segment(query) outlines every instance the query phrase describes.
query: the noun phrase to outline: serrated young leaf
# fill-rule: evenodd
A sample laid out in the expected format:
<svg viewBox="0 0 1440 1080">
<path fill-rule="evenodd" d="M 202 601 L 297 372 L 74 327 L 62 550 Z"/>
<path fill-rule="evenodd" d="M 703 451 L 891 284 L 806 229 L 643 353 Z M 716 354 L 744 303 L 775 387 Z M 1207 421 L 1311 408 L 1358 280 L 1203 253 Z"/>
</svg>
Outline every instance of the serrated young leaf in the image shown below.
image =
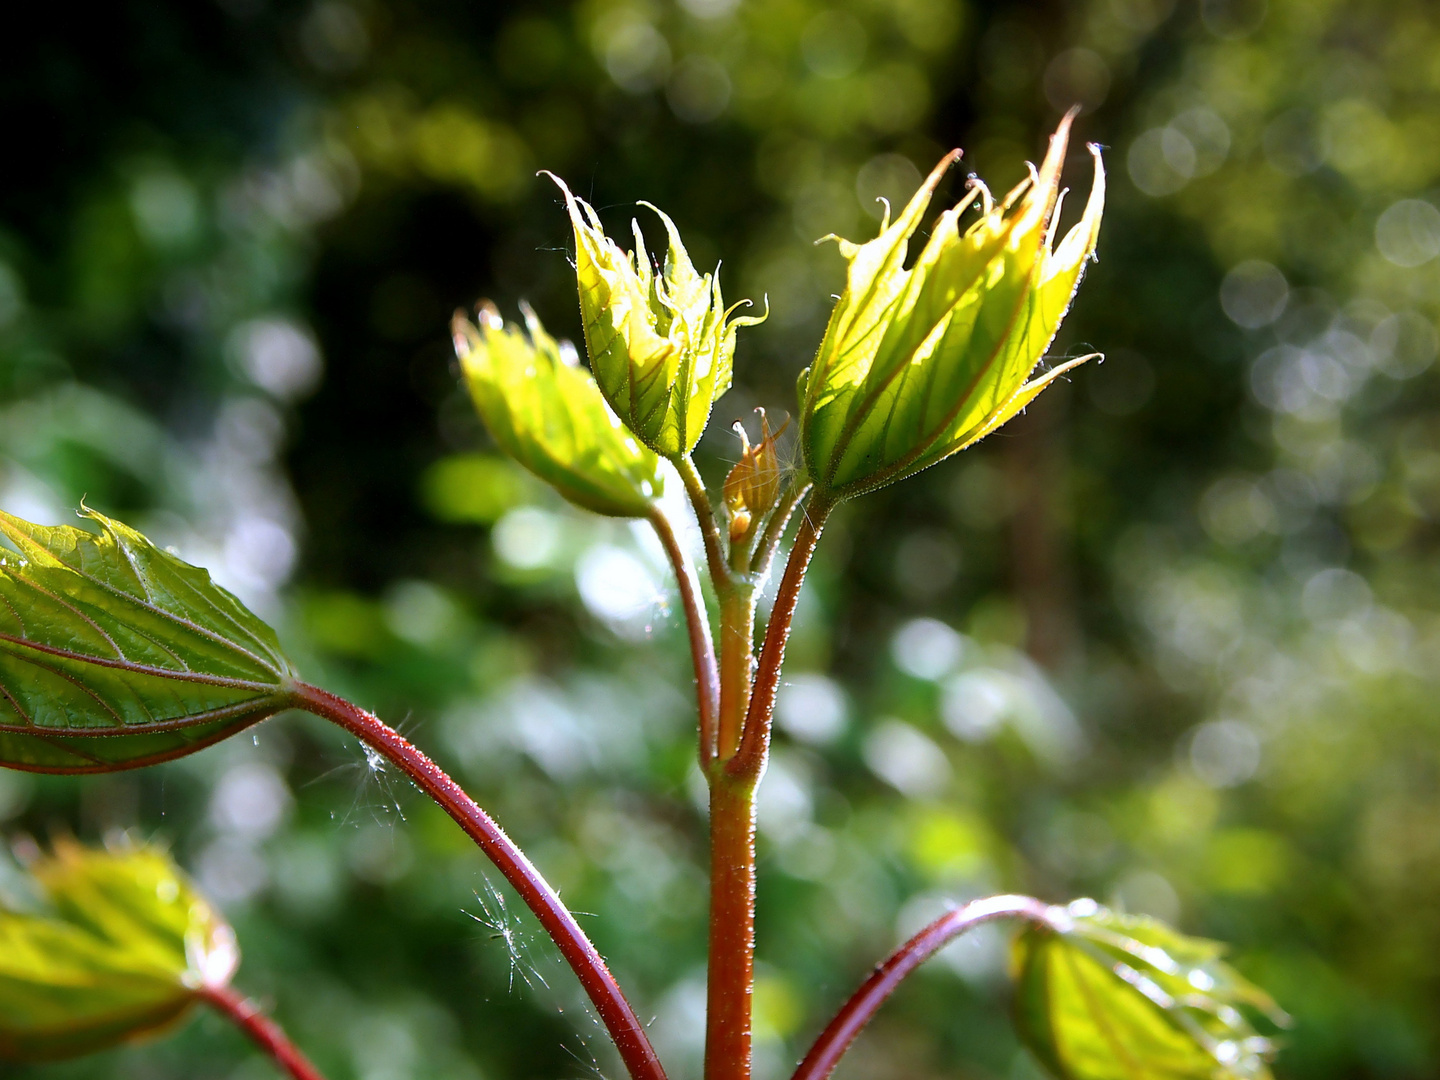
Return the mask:
<svg viewBox="0 0 1440 1080">
<path fill-rule="evenodd" d="M 1114 913 L 1089 901 L 1076 901 L 1053 926 L 1031 928 L 1016 942 L 1018 1028 L 1025 1043 L 1059 1080 L 1271 1080 L 1267 1062 L 1274 1045 L 1254 1027 L 1259 1016 L 1280 1027 L 1288 1021 L 1271 999 L 1222 961 L 1222 947 L 1213 942 L 1183 936 L 1156 920 Z"/>
<path fill-rule="evenodd" d="M 478 328 L 458 313 L 451 325 L 455 348 L 477 409 L 499 448 L 578 506 L 611 517 L 636 518 L 648 516 L 664 490 L 659 458 L 628 434 L 606 404 L 592 377 L 546 332 L 533 311 L 525 307 L 526 330 L 504 324 L 494 306 L 483 305 Z"/>
<path fill-rule="evenodd" d="M 1082 218 L 1056 247 L 1060 172 L 1068 142 L 1069 116 L 1053 136 L 1043 166 L 997 206 L 979 185 L 961 203 L 942 214 L 913 267 L 905 268 L 909 245 L 939 182 L 959 152 L 942 160 L 892 225 L 887 218 L 877 239 L 860 245 L 840 240 L 840 251 L 849 263 L 846 287 L 831 316 L 824 340 L 801 388 L 801 446 L 818 494 L 832 499 L 851 496 L 906 477 L 981 439 L 1022 409 L 1060 370 L 1026 381 L 1046 351 L 1072 299 L 1084 266 L 1094 251 L 1104 202 L 1104 170 L 1094 146 L 1095 180 Z M 981 218 L 962 233 L 960 216 L 982 196 L 985 201 Z"/>
<path fill-rule="evenodd" d="M 729 318 L 740 303 L 725 309 L 717 273 L 701 275 L 695 269 L 673 221 L 656 207 L 642 203 L 659 216 L 667 232 L 668 246 L 662 271 L 653 269 L 637 222 L 632 222 L 636 251 L 628 253 L 606 235 L 592 206 L 573 195 L 563 181 L 551 175 L 564 194 L 576 241 L 576 271 L 582 319 L 591 367 L 601 391 L 628 428 L 656 453 L 671 458 L 690 453 L 706 427 L 713 404 L 731 385 L 737 328 L 764 322 L 764 316 Z"/>
<path fill-rule="evenodd" d="M 112 852 L 86 849 L 72 843 L 58 843 L 54 855 L 40 859 L 30 870 L 49 905 L 47 912 L 0 911 L 0 1060 L 31 1061 L 73 1057 L 150 1035 L 180 1020 L 204 990 L 227 985 L 240 959 L 233 932 L 161 850 L 153 847 L 130 847 Z"/>
<path fill-rule="evenodd" d="M 100 528 L 98 534 L 69 526 L 41 527 L 0 511 L 0 534 L 15 550 L 0 549 L 0 765 L 32 771 L 82 773 L 137 767 L 189 753 L 289 707 L 295 676 L 272 630 L 201 570 L 160 549 L 131 528 L 87 509 L 81 514 Z"/>
</svg>

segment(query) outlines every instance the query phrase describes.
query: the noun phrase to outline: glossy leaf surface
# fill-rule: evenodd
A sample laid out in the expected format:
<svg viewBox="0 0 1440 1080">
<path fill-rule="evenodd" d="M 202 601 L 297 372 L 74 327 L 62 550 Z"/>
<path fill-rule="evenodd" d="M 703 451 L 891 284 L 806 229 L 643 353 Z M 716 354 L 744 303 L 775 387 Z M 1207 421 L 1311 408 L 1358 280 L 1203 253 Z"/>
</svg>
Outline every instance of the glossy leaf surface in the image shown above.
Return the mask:
<svg viewBox="0 0 1440 1080">
<path fill-rule="evenodd" d="M 458 314 L 452 325 L 454 343 L 473 399 L 493 439 L 501 449 L 576 505 L 610 517 L 646 517 L 664 488 L 657 455 L 637 443 L 610 410 L 590 374 L 548 334 L 532 311 L 525 309 L 527 330 L 504 324 L 495 308 L 483 307 L 478 327 Z"/>
<path fill-rule="evenodd" d="M 851 496 L 908 476 L 979 440 L 1012 417 L 1072 361 L 1028 383 L 1070 304 L 1084 266 L 1095 249 L 1104 201 L 1104 170 L 1096 147 L 1094 183 L 1082 218 L 1056 247 L 1060 173 L 1068 143 L 1069 117 L 1054 135 L 1042 167 L 996 206 L 981 186 L 940 217 L 912 268 L 905 267 L 909 246 L 938 184 L 959 152 L 940 162 L 893 224 L 886 221 L 878 238 L 862 245 L 838 241 L 848 265 L 846 288 L 835 307 L 815 361 L 801 381 L 801 445 L 818 492 L 833 497 Z M 962 232 L 960 217 L 983 197 L 981 218 Z"/>
<path fill-rule="evenodd" d="M 1116 914 L 1090 901 L 1076 901 L 1055 922 L 1055 929 L 1032 928 L 1017 941 L 1017 1017 L 1022 1036 L 1044 1065 L 1061 1080 L 1269 1080 L 1268 1056 L 1274 1047 L 1253 1025 L 1259 1015 L 1280 1026 L 1286 1019 L 1271 1000 L 1221 960 L 1222 946 L 1210 941 L 1186 937 L 1150 918 Z"/>
<path fill-rule="evenodd" d="M 0 549 L 0 764 L 36 772 L 94 772 L 139 766 L 189 753 L 287 707 L 293 675 L 272 630 L 200 569 L 181 561 L 123 524 L 87 510 L 83 513 L 100 531 L 35 525 L 0 511 L 0 534 L 15 550 Z"/>
<path fill-rule="evenodd" d="M 131 847 L 111 852 L 85 849 L 67 842 L 30 868 L 45 905 L 32 913 L 0 909 L 0 1059 L 15 1061 L 73 1057 L 148 1035 L 182 1018 L 202 989 L 227 985 L 239 961 L 234 933 L 162 851 L 152 847 Z"/>
<path fill-rule="evenodd" d="M 636 249 L 628 253 L 606 235 L 591 205 L 574 196 L 562 181 L 555 177 L 565 196 L 576 240 L 576 268 L 583 325 L 591 366 L 602 392 L 629 429 L 658 454 L 671 457 L 691 452 L 708 422 L 713 403 L 731 384 L 737 327 L 763 322 L 763 317 L 729 318 L 735 307 L 725 309 L 717 275 L 697 273 L 672 219 L 651 205 L 666 229 L 668 245 L 662 270 L 653 269 L 637 222 L 632 222 Z"/>
</svg>

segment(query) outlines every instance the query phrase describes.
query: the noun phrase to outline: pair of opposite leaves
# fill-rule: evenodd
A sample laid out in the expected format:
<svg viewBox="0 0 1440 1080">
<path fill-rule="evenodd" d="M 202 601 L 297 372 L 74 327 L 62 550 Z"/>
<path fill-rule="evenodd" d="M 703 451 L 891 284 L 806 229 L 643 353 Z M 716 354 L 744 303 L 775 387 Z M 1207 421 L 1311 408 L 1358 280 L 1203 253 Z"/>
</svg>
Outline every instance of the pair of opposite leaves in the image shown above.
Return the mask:
<svg viewBox="0 0 1440 1080">
<path fill-rule="evenodd" d="M 911 475 L 981 439 L 1017 414 L 1054 378 L 1083 360 L 1071 360 L 1032 380 L 1030 376 L 1053 339 L 1096 244 L 1104 200 L 1104 170 L 1096 147 L 1093 186 L 1082 218 L 1057 246 L 1061 170 L 1068 142 L 1069 116 L 1053 136 L 1043 165 L 997 205 L 977 182 L 959 204 L 942 213 L 912 267 L 905 267 L 910 243 L 955 152 L 939 163 L 894 222 L 885 221 L 877 238 L 863 245 L 839 240 L 848 275 L 815 360 L 799 379 L 800 446 L 816 496 L 830 500 L 852 496 Z M 579 367 L 572 350 L 550 337 L 527 307 L 527 332 L 505 324 L 494 307 L 482 305 L 478 327 L 457 314 L 453 338 L 476 403 L 498 446 L 580 506 L 612 517 L 647 517 L 664 486 L 659 459 L 688 456 L 704 430 L 714 402 L 730 386 L 737 328 L 759 319 L 730 319 L 715 275 L 697 274 L 672 221 L 658 209 L 670 241 L 662 273 L 652 268 L 637 224 L 635 252 L 627 253 L 605 235 L 593 209 L 559 181 L 576 238 L 576 271 L 590 372 Z M 962 230 L 960 217 L 979 200 L 980 218 Z"/>
</svg>

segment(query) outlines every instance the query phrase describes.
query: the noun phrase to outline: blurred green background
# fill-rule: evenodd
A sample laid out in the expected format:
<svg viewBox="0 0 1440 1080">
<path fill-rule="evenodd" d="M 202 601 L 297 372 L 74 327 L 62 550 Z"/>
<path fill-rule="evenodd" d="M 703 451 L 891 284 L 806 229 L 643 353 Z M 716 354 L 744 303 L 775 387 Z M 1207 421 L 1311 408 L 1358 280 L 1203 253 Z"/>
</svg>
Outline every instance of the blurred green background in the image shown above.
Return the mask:
<svg viewBox="0 0 1440 1080">
<path fill-rule="evenodd" d="M 202 564 L 279 627 L 307 676 L 380 711 L 443 761 L 497 815 L 578 910 L 647 1017 L 676 1080 L 697 1076 L 703 1029 L 704 835 L 684 640 L 664 564 L 644 534 L 574 512 L 496 458 L 456 383 L 445 325 L 452 310 L 488 295 L 511 317 L 524 297 L 558 334 L 579 334 L 566 220 L 541 167 L 563 174 L 622 236 L 641 197 L 674 215 L 698 264 L 722 263 L 726 297 L 769 297 L 770 322 L 741 336 L 736 380 L 702 446 L 702 469 L 717 481 L 738 445 L 727 426 L 759 404 L 783 414 L 818 339 L 843 264 L 824 233 L 863 238 L 949 146 L 966 148 L 947 195 L 973 170 L 1004 191 L 1072 102 L 1081 139 L 1106 144 L 1112 192 L 1099 252 L 1054 354 L 1105 351 L 1001 434 L 943 466 L 848 506 L 827 535 L 801 608 L 761 810 L 759 1076 L 779 1078 L 873 961 L 948 902 L 999 890 L 1095 897 L 1233 943 L 1233 958 L 1296 1017 L 1276 1067 L 1283 1078 L 1440 1076 L 1440 375 L 1440 13 L 1426 0 L 595 0 L 500 4 L 451 0 L 119 0 L 104 6 L 30 5 L 0 40 L 0 113 L 9 162 L 0 181 L 0 507 L 34 520 L 64 521 L 82 498 Z M 335 1080 L 521 1080 L 618 1074 L 571 978 L 450 822 L 316 720 L 285 717 L 186 761 L 87 781 L 0 774 L 0 818 L 6 833 L 161 836 L 236 922 L 246 957 L 240 976 Z M 852 1080 L 1036 1077 L 1007 1023 L 1006 937 L 986 930 L 943 954 L 894 999 L 839 1072 Z M 230 1029 L 205 1016 L 169 1040 L 9 1077 L 256 1080 L 276 1075 Z M 1083 196 L 1089 169 L 1077 144 L 1070 170 Z"/>
</svg>

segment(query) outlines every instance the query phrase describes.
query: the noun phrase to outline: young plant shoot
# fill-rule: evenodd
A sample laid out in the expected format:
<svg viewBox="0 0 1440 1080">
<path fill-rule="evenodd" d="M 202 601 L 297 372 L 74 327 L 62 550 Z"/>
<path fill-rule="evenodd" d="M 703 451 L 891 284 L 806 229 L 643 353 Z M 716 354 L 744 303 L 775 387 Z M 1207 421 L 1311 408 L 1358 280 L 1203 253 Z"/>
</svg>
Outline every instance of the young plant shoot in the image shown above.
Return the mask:
<svg viewBox="0 0 1440 1080">
<path fill-rule="evenodd" d="M 934 465 L 995 431 L 1083 357 L 1043 368 L 1046 353 L 1096 247 L 1104 201 L 1104 164 L 1092 145 L 1093 185 L 1078 221 L 1057 241 L 1070 118 L 1065 118 L 1039 168 L 997 203 L 979 182 L 934 221 L 914 260 L 910 247 L 958 150 L 941 161 L 906 206 L 868 242 L 837 241 L 848 275 L 816 355 L 799 380 L 796 422 L 801 464 L 787 475 L 766 417 L 717 494 L 706 490 L 691 455 L 731 377 L 738 329 L 760 322 L 723 305 L 718 274 L 698 274 L 672 221 L 657 209 L 668 240 L 663 265 L 653 265 L 637 224 L 633 252 L 607 237 L 594 210 L 559 183 L 575 235 L 578 296 L 590 369 L 525 307 L 523 330 L 483 303 L 475 323 L 458 314 L 451 329 L 467 387 L 496 445 L 579 508 L 653 525 L 675 570 L 694 663 L 699 761 L 709 789 L 711 859 L 706 1080 L 750 1080 L 755 963 L 756 795 L 769 759 L 773 715 L 789 631 L 809 562 L 835 505 Z M 283 710 L 304 709 L 349 730 L 436 800 L 487 855 L 540 922 L 580 981 L 633 1080 L 665 1080 L 643 1024 L 571 911 L 499 825 L 426 755 L 367 711 L 300 680 L 271 630 L 202 572 L 123 525 L 86 509 L 89 528 L 35 526 L 0 512 L 0 530 L 15 550 L 0 557 L 0 763 L 40 772 L 104 772 L 161 762 L 202 748 Z M 1264 1080 L 1270 1046 L 1255 1023 L 1283 1020 L 1271 1001 L 1221 962 L 1219 946 L 1183 937 L 1155 922 L 1114 915 L 1086 900 L 1058 908 L 1028 897 L 998 896 L 949 911 L 883 961 L 819 1036 L 794 1078 L 823 1080 L 894 988 L 929 956 L 976 924 L 1005 917 L 1027 924 L 1015 948 L 1020 1032 L 1041 1062 L 1063 1080 L 1205 1077 Z M 77 1055 L 175 1023 L 196 1000 L 219 1006 L 293 1077 L 317 1075 L 277 1029 L 226 987 L 236 959 L 225 926 L 160 855 L 146 848 L 103 855 L 66 847 L 33 870 L 53 902 L 53 914 L 0 913 L 0 981 L 16 988 L 0 1022 L 0 1059 Z M 668 476 L 682 484 L 701 534 L 714 612 L 660 499 Z M 757 633 L 757 602 L 793 520 L 798 520 L 763 633 Z M 95 865 L 114 886 L 74 885 Z"/>
</svg>

